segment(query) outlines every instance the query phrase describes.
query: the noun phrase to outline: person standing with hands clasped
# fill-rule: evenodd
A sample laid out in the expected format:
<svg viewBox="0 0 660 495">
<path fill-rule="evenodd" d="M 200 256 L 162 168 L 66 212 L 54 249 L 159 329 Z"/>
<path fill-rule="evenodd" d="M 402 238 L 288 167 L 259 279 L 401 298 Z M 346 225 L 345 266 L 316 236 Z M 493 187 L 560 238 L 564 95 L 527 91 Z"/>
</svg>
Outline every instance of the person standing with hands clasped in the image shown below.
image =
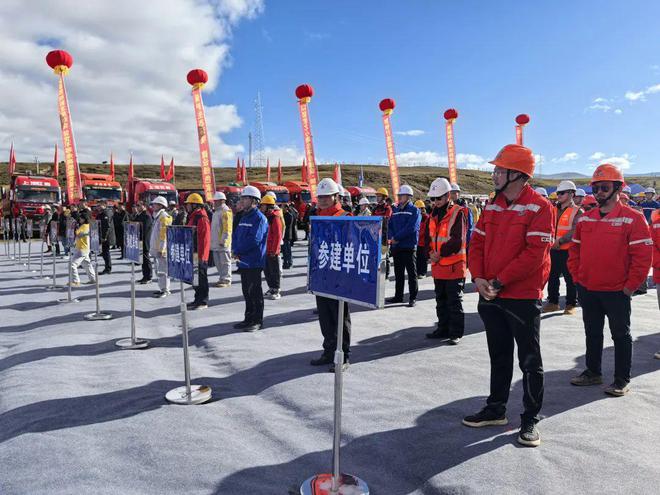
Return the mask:
<svg viewBox="0 0 660 495">
<path fill-rule="evenodd" d="M 615 350 L 614 382 L 604 390 L 606 394 L 617 397 L 628 394 L 631 377 L 632 351 L 632 338 L 630 330 L 631 298 L 636 289 L 645 281 L 652 262 L 653 244 L 648 226 L 642 213 L 620 203 L 620 193 L 624 180 L 621 170 L 613 164 L 602 164 L 596 168 L 591 180 L 592 190 L 599 206 L 585 213 L 578 221 L 574 235 L 568 263 L 578 290 L 586 336 L 586 370 L 571 380 L 571 384 L 578 386 L 598 385 L 602 383 L 601 361 L 602 357 L 604 321 L 607 316 Z"/>
<path fill-rule="evenodd" d="M 490 163 L 494 165 L 493 178 L 496 194 L 486 207 L 473 231 L 468 261 L 473 280 L 479 292 L 478 312 L 484 322 L 490 359 L 490 394 L 482 411 L 463 418 L 463 425 L 474 427 L 507 424 L 506 411 L 513 372 L 514 344 L 518 346 L 518 361 L 523 374 L 523 411 L 517 442 L 526 446 L 540 446 L 540 436 L 536 426 L 543 401 L 544 377 L 540 345 L 540 321 L 542 292 L 550 271 L 549 251 L 554 237 L 554 209 L 548 201 L 530 187 L 528 182 L 533 175 L 535 162 L 532 150 L 523 146 L 511 144 L 505 146 Z"/>
<path fill-rule="evenodd" d="M 188 304 L 187 308 L 193 310 L 199 310 L 208 308 L 209 285 L 208 284 L 208 260 L 210 249 L 210 223 L 201 194 L 193 193 L 186 198 L 185 205 L 188 213 L 187 220 L 187 226 L 196 227 L 197 237 L 198 271 L 198 285 L 194 287 L 195 296 L 193 302 Z"/>
<path fill-rule="evenodd" d="M 170 284 L 167 272 L 167 227 L 172 224 L 172 218 L 167 212 L 167 201 L 163 196 L 158 196 L 151 201 L 151 205 L 153 209 L 153 221 L 150 236 L 149 249 L 150 255 L 154 258 L 155 264 L 154 268 L 158 278 L 159 291 L 154 292 L 153 296 L 156 298 L 163 298 L 170 295 Z"/>
</svg>

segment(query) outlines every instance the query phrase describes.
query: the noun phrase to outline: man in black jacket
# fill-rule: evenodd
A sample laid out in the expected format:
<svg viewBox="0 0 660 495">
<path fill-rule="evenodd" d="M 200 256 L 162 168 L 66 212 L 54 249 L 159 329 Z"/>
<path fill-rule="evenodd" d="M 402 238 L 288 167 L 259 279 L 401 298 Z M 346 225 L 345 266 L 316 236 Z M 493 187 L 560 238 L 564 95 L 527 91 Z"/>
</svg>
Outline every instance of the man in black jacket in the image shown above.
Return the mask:
<svg viewBox="0 0 660 495">
<path fill-rule="evenodd" d="M 99 275 L 111 273 L 112 267 L 110 252 L 110 246 L 115 244 L 115 232 L 112 212 L 107 207 L 107 203 L 104 201 L 100 201 L 97 208 L 97 220 L 100 220 L 101 232 L 100 240 L 101 244 L 102 255 L 104 262 L 104 269 Z"/>
<path fill-rule="evenodd" d="M 290 205 L 285 203 L 283 206 L 283 214 L 285 225 L 283 235 L 283 240 L 281 248 L 282 256 L 282 269 L 290 269 L 293 263 L 292 254 L 292 246 L 294 238 L 294 230 L 296 226 L 296 216 L 293 212 L 296 210 Z"/>
<path fill-rule="evenodd" d="M 123 204 L 118 204 L 115 208 L 116 210 L 113 216 L 113 220 L 115 231 L 116 242 L 119 247 L 121 252 L 120 259 L 124 259 L 124 222 L 128 222 L 128 215 Z"/>
<path fill-rule="evenodd" d="M 133 220 L 141 223 L 141 237 L 143 250 L 142 263 L 142 270 L 143 278 L 137 282 L 141 284 L 146 284 L 150 282 L 152 277 L 152 272 L 151 263 L 149 255 L 149 247 L 152 224 L 152 219 L 144 203 L 141 202 L 137 204 L 137 214 Z"/>
</svg>

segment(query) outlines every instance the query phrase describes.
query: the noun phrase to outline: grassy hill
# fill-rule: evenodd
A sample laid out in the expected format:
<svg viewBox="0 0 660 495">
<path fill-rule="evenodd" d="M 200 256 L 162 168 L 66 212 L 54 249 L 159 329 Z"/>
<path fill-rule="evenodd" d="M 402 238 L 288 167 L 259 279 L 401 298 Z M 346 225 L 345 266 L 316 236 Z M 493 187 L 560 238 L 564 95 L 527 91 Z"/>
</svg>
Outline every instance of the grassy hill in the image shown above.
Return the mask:
<svg viewBox="0 0 660 495">
<path fill-rule="evenodd" d="M 448 168 L 434 167 L 401 167 L 399 170 L 401 183 L 406 183 L 412 186 L 416 193 L 426 193 L 431 182 L 438 177 L 448 177 Z M 487 172 L 459 169 L 459 183 L 464 192 L 476 194 L 486 194 L 492 191 L 491 175 Z M 377 165 L 363 165 L 365 184 L 375 188 L 383 186 L 390 189 L 389 169 L 385 166 Z M 178 166 L 176 170 L 176 184 L 178 188 L 201 188 L 200 170 L 198 166 Z M 342 165 L 343 185 L 357 185 L 360 169 L 360 165 Z M 225 184 L 235 179 L 235 168 L 214 168 L 216 184 Z M 136 176 L 143 177 L 159 178 L 160 165 L 135 165 Z M 108 174 L 109 165 L 81 164 L 81 172 Z M 283 167 L 283 180 L 300 180 L 300 167 Z M 647 176 L 627 177 L 628 183 L 637 183 L 647 186 L 655 186 L 655 178 Z M 254 168 L 248 171 L 248 178 L 256 181 L 265 180 L 266 173 L 265 168 Z M 118 181 L 123 184 L 127 181 L 127 165 L 116 165 L 116 173 Z M 319 165 L 319 173 L 321 177 L 332 177 L 334 165 Z M 34 163 L 18 163 L 17 168 L 19 172 L 31 171 L 36 175 L 36 167 Z M 7 163 L 0 164 L 0 184 L 8 184 Z M 547 186 L 555 185 L 560 181 L 544 178 L 533 181 L 534 185 Z M 41 164 L 40 169 L 41 174 L 50 174 L 51 166 Z M 65 182 L 63 166 L 60 166 L 59 181 L 62 186 Z M 271 171 L 271 178 L 275 181 L 277 177 L 277 170 L 274 166 Z M 588 183 L 588 178 L 574 180 L 578 185 Z"/>
</svg>

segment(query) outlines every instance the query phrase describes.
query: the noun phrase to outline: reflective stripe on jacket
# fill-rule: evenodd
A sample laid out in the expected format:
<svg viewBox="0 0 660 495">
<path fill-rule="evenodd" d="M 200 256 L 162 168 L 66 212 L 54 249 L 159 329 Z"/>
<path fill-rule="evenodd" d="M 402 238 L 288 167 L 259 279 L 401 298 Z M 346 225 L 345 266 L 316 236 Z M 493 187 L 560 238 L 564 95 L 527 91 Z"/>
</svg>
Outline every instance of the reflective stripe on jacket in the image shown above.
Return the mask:
<svg viewBox="0 0 660 495">
<path fill-rule="evenodd" d="M 452 204 L 447 209 L 443 217 L 438 220 L 438 217 L 432 214 L 429 220 L 429 227 L 430 247 L 431 251 L 442 254 L 442 247 L 450 241 L 452 232 L 455 232 L 454 226 L 457 221 L 461 223 L 460 228 L 460 243 L 456 251 L 446 256 L 441 256 L 437 262 L 432 263 L 432 272 L 433 278 L 447 280 L 460 279 L 465 278 L 466 274 L 467 227 L 466 223 L 466 211 L 464 207 Z"/>
</svg>

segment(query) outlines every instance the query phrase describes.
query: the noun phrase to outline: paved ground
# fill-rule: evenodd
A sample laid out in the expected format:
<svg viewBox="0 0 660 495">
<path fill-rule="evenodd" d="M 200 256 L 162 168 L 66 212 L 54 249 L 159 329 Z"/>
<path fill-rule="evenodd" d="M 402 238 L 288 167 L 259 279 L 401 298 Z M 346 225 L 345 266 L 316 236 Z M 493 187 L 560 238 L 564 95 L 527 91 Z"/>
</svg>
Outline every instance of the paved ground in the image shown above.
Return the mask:
<svg viewBox="0 0 660 495">
<path fill-rule="evenodd" d="M 307 364 L 320 350 L 320 331 L 313 310 L 313 297 L 305 293 L 305 246 L 295 248 L 295 268 L 284 274 L 282 300 L 266 302 L 265 330 L 253 335 L 235 331 L 231 324 L 242 319 L 243 305 L 238 278 L 230 289 L 211 289 L 211 308 L 190 314 L 191 358 L 194 382 L 212 386 L 215 400 L 202 406 L 173 406 L 164 401 L 164 393 L 183 382 L 178 289 L 164 301 L 149 297 L 156 285 L 138 286 L 138 335 L 152 340 L 150 350 L 121 352 L 113 343 L 130 333 L 129 266 L 118 261 L 111 275 L 102 277 L 102 307 L 115 315 L 112 321 L 86 322 L 81 316 L 94 310 L 93 285 L 74 290 L 81 303 L 61 306 L 55 301 L 64 294 L 44 291 L 47 282 L 31 279 L 25 268 L 7 260 L 0 245 L 0 477 L 1 494 L 294 494 L 304 478 L 330 469 L 333 375 Z M 424 339 L 436 320 L 431 279 L 421 280 L 420 302 L 414 310 L 401 305 L 373 312 L 353 307 L 353 363 L 345 379 L 343 467 L 369 482 L 372 494 L 657 494 L 660 490 L 660 422 L 660 362 L 652 357 L 660 347 L 659 313 L 655 293 L 633 298 L 633 328 L 635 346 L 632 393 L 623 399 L 606 398 L 601 388 L 572 388 L 567 381 L 584 363 L 582 318 L 551 315 L 542 322 L 542 346 L 546 371 L 546 396 L 540 426 L 543 445 L 536 449 L 520 448 L 514 443 L 521 405 L 521 376 L 516 369 L 508 414 L 511 425 L 490 429 L 469 429 L 460 425 L 461 416 L 480 409 L 488 390 L 488 358 L 483 327 L 476 311 L 476 294 L 466 294 L 467 337 L 455 348 Z M 614 364 L 611 341 L 607 336 L 603 371 L 609 379 Z"/>
</svg>

